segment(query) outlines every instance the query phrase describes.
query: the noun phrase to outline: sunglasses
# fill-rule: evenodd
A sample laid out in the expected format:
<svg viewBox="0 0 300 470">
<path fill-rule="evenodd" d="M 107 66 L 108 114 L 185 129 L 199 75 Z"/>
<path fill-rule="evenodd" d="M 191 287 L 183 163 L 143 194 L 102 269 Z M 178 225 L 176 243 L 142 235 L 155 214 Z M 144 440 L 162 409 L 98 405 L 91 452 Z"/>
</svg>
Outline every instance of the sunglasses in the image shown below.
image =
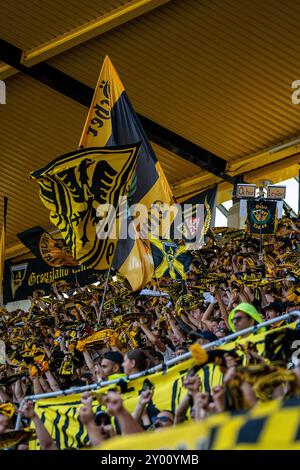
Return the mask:
<svg viewBox="0 0 300 470">
<path fill-rule="evenodd" d="M 235 317 L 234 317 L 232 321 L 234 323 L 238 322 L 244 318 L 245 317 L 239 316 Z"/>
<path fill-rule="evenodd" d="M 162 416 L 160 417 L 157 416 L 153 418 L 153 421 L 156 422 L 160 421 L 161 422 L 165 422 L 165 423 L 172 420 L 169 420 L 171 419 L 165 416 Z"/>
</svg>

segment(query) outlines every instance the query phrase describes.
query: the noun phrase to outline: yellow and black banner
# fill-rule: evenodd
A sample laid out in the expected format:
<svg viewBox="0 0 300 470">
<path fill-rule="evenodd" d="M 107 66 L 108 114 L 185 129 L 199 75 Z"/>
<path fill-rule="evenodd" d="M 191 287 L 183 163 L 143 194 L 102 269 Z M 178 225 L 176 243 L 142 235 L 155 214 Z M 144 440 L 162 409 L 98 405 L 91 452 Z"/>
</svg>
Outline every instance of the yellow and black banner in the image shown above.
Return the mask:
<svg viewBox="0 0 300 470">
<path fill-rule="evenodd" d="M 3 294 L 4 304 L 19 300 L 26 300 L 36 290 L 42 291 L 44 295 L 49 295 L 51 291 L 51 283 L 61 281 L 82 286 L 91 284 L 97 281 L 99 277 L 99 270 L 88 269 L 85 265 L 77 266 L 50 266 L 40 259 L 26 259 L 20 263 L 16 263 L 9 260 L 5 262 L 4 280 L 3 287 Z"/>
<path fill-rule="evenodd" d="M 187 195 L 180 198 L 181 211 L 181 217 L 176 217 L 171 229 L 171 238 L 174 239 L 181 238 L 185 243 L 188 248 L 189 243 L 196 244 L 203 244 L 205 235 L 210 227 L 214 227 L 216 208 L 217 186 L 214 187 L 200 192 L 191 196 Z M 202 210 L 199 209 L 202 204 Z"/>
<path fill-rule="evenodd" d="M 139 394 L 143 388 L 145 380 L 150 381 L 154 389 L 154 393 L 152 403 L 159 410 L 168 409 L 175 411 L 179 403 L 187 393 L 182 384 L 183 378 L 188 370 L 194 363 L 192 359 L 172 367 L 167 373 L 160 372 L 128 382 L 123 379 L 119 385 L 112 385 L 100 389 L 101 393 L 105 393 L 110 389 L 115 389 L 121 392 L 124 403 L 129 412 L 133 412 L 139 400 Z M 35 410 L 45 425 L 55 441 L 58 448 L 62 448 L 73 446 L 77 448 L 85 447 L 89 442 L 86 430 L 80 422 L 78 418 L 78 411 L 81 406 L 80 397 L 78 394 L 51 399 L 37 400 Z M 218 366 L 214 364 L 208 364 L 198 371 L 204 390 L 208 392 L 215 386 L 221 384 L 223 376 Z M 93 405 L 94 412 L 101 410 L 98 400 L 95 398 Z M 38 448 L 38 443 L 32 443 L 31 448 Z"/>
<path fill-rule="evenodd" d="M 108 269 L 111 265 L 114 255 L 118 237 L 120 198 L 127 195 L 136 166 L 140 144 L 134 143 L 128 146 L 109 148 L 92 148 L 82 149 L 62 156 L 53 161 L 40 170 L 31 173 L 31 177 L 39 183 L 41 200 L 50 212 L 50 220 L 60 231 L 73 257 L 79 264 L 83 264 L 91 268 L 102 270 Z M 104 213 L 98 213 L 101 207 L 105 209 Z"/>
<path fill-rule="evenodd" d="M 274 400 L 266 402 L 258 402 L 250 411 L 236 414 L 227 412 L 212 415 L 200 422 L 188 421 L 175 427 L 157 432 L 149 431 L 130 436 L 120 436 L 110 439 L 94 449 L 113 450 L 159 450 L 163 449 L 192 450 L 281 450 L 300 449 L 300 398 L 285 400 Z M 89 445 L 89 439 L 85 429 L 78 419 L 78 410 L 81 406 L 79 394 L 52 400 L 38 400 L 37 405 L 37 412 L 54 439 L 58 448 L 62 449 L 66 447 L 83 448 Z M 124 395 L 125 407 L 132 412 L 137 404 L 138 396 L 134 397 L 136 393 L 136 387 L 128 383 L 128 392 Z M 161 394 L 171 390 L 166 385 L 159 389 L 158 397 L 154 399 L 155 405 L 160 409 L 169 409 L 169 402 Z M 96 399 L 92 410 L 96 412 L 102 409 Z M 33 440 L 30 445 L 31 449 L 39 449 L 39 443 Z M 142 382 L 138 385 L 142 388 Z"/>
<path fill-rule="evenodd" d="M 132 437 L 128 436 L 112 439 L 102 446 L 106 449 L 198 449 L 202 448 L 221 449 L 231 449 L 251 446 L 259 448 L 276 448 L 273 446 L 300 446 L 300 413 L 299 409 L 300 399 L 294 399 L 290 401 L 266 401 L 260 403 L 248 412 L 235 414 L 228 412 L 211 416 L 201 423 L 187 423 L 173 428 L 169 431 L 147 432 Z M 175 411 L 187 392 L 183 385 L 183 379 L 191 368 L 197 364 L 193 358 L 172 367 L 168 370 L 145 376 L 129 382 L 123 379 L 116 385 L 111 385 L 100 389 L 100 393 L 105 393 L 110 389 L 115 389 L 121 393 L 126 408 L 132 413 L 137 405 L 140 393 L 145 385 L 145 381 L 154 388 L 152 403 L 157 410 L 170 410 Z M 55 441 L 57 447 L 62 449 L 66 447 L 83 448 L 89 444 L 87 432 L 78 419 L 78 411 L 81 406 L 80 394 L 74 394 L 50 399 L 38 400 L 36 404 L 36 411 Z M 223 374 L 220 366 L 214 362 L 209 362 L 201 367 L 195 372 L 199 375 L 202 385 L 202 390 L 210 394 L 214 386 L 223 384 Z M 244 345 L 250 341 L 256 344 L 259 354 L 263 354 L 267 346 L 266 337 L 274 334 L 274 330 L 247 337 L 237 342 Z M 234 351 L 238 349 L 236 341 L 222 346 L 223 350 Z M 276 334 L 281 334 L 285 329 L 293 331 L 297 322 L 285 327 L 278 328 Z M 95 395 L 93 406 L 94 412 L 102 409 Z M 33 442 L 30 448 L 38 448 L 38 442 Z M 285 423 L 287 427 L 286 436 L 282 435 Z M 246 360 L 248 355 L 244 354 Z M 247 365 L 243 360 L 242 364 Z"/>
<path fill-rule="evenodd" d="M 268 200 L 257 201 L 247 200 L 247 220 L 250 233 L 254 235 L 264 234 L 274 234 L 275 230 L 276 222 L 276 214 L 277 202 Z"/>
<path fill-rule="evenodd" d="M 184 450 L 300 450 L 300 399 L 291 399 L 286 401 L 275 400 L 265 403 L 259 403 L 249 412 L 236 415 L 229 413 L 216 414 L 200 422 L 189 422 L 179 425 L 174 428 L 167 428 L 158 432 L 149 432 L 113 438 L 94 448 L 94 450 Z"/>
</svg>

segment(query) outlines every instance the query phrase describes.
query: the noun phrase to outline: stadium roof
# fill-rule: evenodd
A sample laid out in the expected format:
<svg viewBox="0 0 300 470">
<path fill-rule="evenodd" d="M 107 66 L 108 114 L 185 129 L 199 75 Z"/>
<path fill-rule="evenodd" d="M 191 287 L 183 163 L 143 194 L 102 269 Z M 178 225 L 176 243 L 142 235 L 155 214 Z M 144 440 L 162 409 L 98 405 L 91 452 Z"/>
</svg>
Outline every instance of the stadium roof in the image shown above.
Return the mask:
<svg viewBox="0 0 300 470">
<path fill-rule="evenodd" d="M 300 106 L 292 103 L 292 82 L 300 78 L 300 1 L 260 0 L 125 0 L 69 0 L 19 1 L 7 0 L 1 4 L 0 80 L 5 80 L 7 103 L 0 106 L 0 130 L 1 152 L 0 194 L 9 196 L 7 244 L 11 247 L 7 254 L 17 253 L 13 247 L 17 242 L 16 233 L 36 225 L 50 229 L 48 214 L 39 198 L 37 185 L 29 180 L 28 174 L 44 165 L 57 156 L 77 148 L 87 111 L 91 91 L 94 87 L 105 55 L 109 55 L 147 132 L 177 198 L 210 186 L 219 182 L 219 202 L 229 199 L 233 178 L 241 174 L 248 183 L 268 179 L 275 183 L 298 175 L 300 143 Z"/>
</svg>

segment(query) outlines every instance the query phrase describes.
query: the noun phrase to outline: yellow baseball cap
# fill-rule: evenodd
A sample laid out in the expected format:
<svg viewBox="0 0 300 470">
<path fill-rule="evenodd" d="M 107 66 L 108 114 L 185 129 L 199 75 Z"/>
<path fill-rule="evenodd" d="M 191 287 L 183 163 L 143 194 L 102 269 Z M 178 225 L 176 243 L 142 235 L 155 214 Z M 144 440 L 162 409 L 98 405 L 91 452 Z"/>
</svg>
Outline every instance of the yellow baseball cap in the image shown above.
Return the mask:
<svg viewBox="0 0 300 470">
<path fill-rule="evenodd" d="M 239 311 L 240 311 L 251 317 L 257 324 L 262 323 L 262 319 L 259 313 L 256 308 L 252 305 L 248 303 L 244 302 L 242 302 L 232 310 L 231 311 L 228 318 L 228 322 L 231 330 L 236 333 L 235 327 L 233 321 L 232 321 L 235 314 Z"/>
</svg>

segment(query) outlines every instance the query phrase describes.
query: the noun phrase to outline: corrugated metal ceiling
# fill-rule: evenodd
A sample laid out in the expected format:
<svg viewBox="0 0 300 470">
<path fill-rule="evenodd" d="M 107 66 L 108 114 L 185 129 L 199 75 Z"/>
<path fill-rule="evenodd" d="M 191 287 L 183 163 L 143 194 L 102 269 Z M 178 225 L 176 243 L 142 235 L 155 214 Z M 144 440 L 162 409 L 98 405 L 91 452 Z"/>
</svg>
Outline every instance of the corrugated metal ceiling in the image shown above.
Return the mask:
<svg viewBox="0 0 300 470">
<path fill-rule="evenodd" d="M 6 0 L 1 2 L 0 7 L 1 29 L 1 38 L 13 43 L 16 46 L 24 50 L 29 50 L 60 36 L 65 33 L 98 17 L 107 14 L 122 5 L 129 4 L 131 0 L 68 0 L 17 0 Z"/>
<path fill-rule="evenodd" d="M 300 108 L 291 104 L 291 84 L 299 75 L 300 52 L 298 26 L 300 19 L 300 2 L 284 1 L 284 8 L 279 1 L 218 0 L 208 1 L 187 0 L 173 1 L 154 11 L 54 58 L 49 63 L 93 86 L 98 75 L 99 63 L 106 53 L 110 55 L 118 70 L 138 111 L 168 128 L 229 161 L 251 154 L 293 136 L 299 132 Z M 90 73 L 87 77 L 86 65 Z"/>
<path fill-rule="evenodd" d="M 9 78 L 9 91 L 7 105 L 1 107 L 1 143 L 0 160 L 1 164 L 0 181 L 0 193 L 9 196 L 9 211 L 7 239 L 9 244 L 17 241 L 16 234 L 22 230 L 38 224 L 50 229 L 49 214 L 40 201 L 37 184 L 30 180 L 29 173 L 41 167 L 58 156 L 75 149 L 78 145 L 87 113 L 87 109 L 77 103 L 25 76 L 20 75 Z M 154 144 L 155 151 L 171 184 L 177 182 L 183 175 L 187 177 L 195 175 L 201 169 L 194 165 Z"/>
</svg>

